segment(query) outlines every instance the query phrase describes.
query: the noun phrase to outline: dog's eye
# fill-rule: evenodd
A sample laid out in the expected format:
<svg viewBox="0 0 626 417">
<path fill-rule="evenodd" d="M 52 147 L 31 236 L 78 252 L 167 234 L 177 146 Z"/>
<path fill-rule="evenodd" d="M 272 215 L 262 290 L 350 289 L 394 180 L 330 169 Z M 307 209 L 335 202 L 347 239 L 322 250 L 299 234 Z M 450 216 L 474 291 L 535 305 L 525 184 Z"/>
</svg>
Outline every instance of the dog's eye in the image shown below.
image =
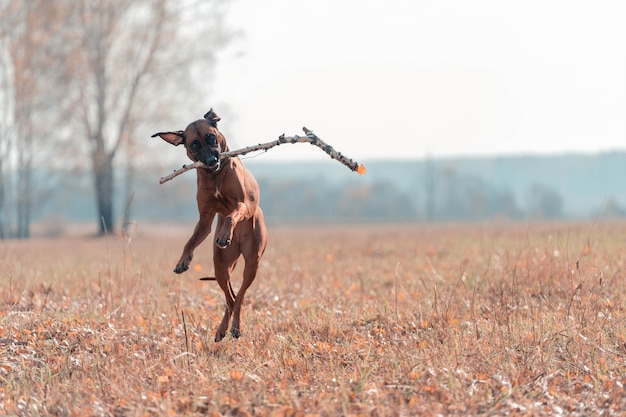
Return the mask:
<svg viewBox="0 0 626 417">
<path fill-rule="evenodd" d="M 216 135 L 211 133 L 210 133 L 206 135 L 205 139 L 210 146 L 215 146 L 216 144 Z"/>
<path fill-rule="evenodd" d="M 190 148 L 192 152 L 197 152 L 200 148 L 200 143 L 198 141 L 194 141 L 190 144 Z"/>
</svg>

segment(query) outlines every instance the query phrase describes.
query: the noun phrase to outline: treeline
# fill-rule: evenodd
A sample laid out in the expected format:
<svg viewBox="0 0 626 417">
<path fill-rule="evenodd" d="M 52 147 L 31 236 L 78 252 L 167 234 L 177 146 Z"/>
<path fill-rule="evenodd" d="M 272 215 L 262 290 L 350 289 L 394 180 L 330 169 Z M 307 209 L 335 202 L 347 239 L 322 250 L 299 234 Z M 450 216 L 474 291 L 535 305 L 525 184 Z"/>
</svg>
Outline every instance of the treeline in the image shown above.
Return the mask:
<svg viewBox="0 0 626 417">
<path fill-rule="evenodd" d="M 560 157 L 558 162 L 549 157 L 526 159 L 517 173 L 514 163 L 497 158 L 472 162 L 465 159 L 450 161 L 369 162 L 367 175 L 358 176 L 336 163 L 254 163 L 247 160 L 247 165 L 259 181 L 261 189 L 261 204 L 269 224 L 313 224 L 409 222 L 482 221 L 496 219 L 521 220 L 607 218 L 626 217 L 622 182 L 612 180 L 626 162 L 626 154 L 605 156 L 590 156 L 571 165 L 567 157 Z M 191 171 L 161 186 L 157 180 L 169 167 L 154 166 L 134 173 L 132 184 L 117 190 L 113 203 L 120 214 L 116 219 L 118 229 L 126 215 L 132 221 L 148 223 L 194 222 L 197 218 L 195 176 Z M 63 178 L 62 185 L 48 188 L 34 214 L 39 230 L 48 235 L 62 234 L 64 225 L 77 222 L 90 222 L 98 213 L 88 170 L 55 171 L 53 178 Z M 570 164 L 576 171 L 562 173 L 558 178 L 545 176 L 545 182 L 538 181 L 537 171 L 542 175 L 543 166 L 550 166 L 560 172 Z M 596 176 L 585 174 L 586 182 L 580 180 L 581 162 L 591 167 Z M 37 189 L 44 189 L 49 176 L 35 175 Z M 123 184 L 126 176 L 121 174 L 115 181 Z M 594 169 L 595 163 L 605 166 L 606 170 Z M 490 166 L 491 175 L 481 171 Z"/>
<path fill-rule="evenodd" d="M 387 221 L 391 222 L 416 220 L 418 212 L 414 203 L 410 197 L 395 187 L 393 183 L 381 182 L 376 182 L 372 184 L 360 184 L 356 182 L 351 182 L 335 185 L 327 185 L 311 180 L 302 179 L 298 180 L 278 181 L 263 178 L 259 180 L 262 192 L 261 206 L 269 222 L 305 222 L 309 223 L 322 222 L 331 223 Z"/>
<path fill-rule="evenodd" d="M 485 179 L 476 177 L 453 177 L 446 174 L 436 177 L 443 185 L 424 190 L 417 190 L 412 194 L 399 189 L 393 182 L 380 181 L 364 184 L 352 182 L 331 186 L 320 187 L 316 181 L 303 179 L 280 182 L 261 179 L 262 195 L 262 207 L 269 221 L 294 222 L 327 222 L 332 223 L 433 221 L 471 221 L 497 219 L 517 220 L 526 218 L 539 219 L 555 219 L 564 217 L 562 197 L 557 191 L 545 185 L 535 184 L 527 190 L 528 200 L 522 205 L 510 190 L 496 187 Z"/>
<path fill-rule="evenodd" d="M 283 221 L 329 221 L 334 222 L 393 221 L 472 221 L 496 219 L 575 219 L 621 217 L 626 216 L 626 185 L 620 180 L 626 173 L 626 153 L 611 152 L 606 154 L 443 159 L 406 161 L 376 161 L 367 163 L 368 174 L 360 177 L 343 171 L 343 167 L 327 164 L 300 163 L 296 164 L 259 164 L 251 167 L 262 185 L 262 205 L 269 218 L 279 218 Z"/>
</svg>

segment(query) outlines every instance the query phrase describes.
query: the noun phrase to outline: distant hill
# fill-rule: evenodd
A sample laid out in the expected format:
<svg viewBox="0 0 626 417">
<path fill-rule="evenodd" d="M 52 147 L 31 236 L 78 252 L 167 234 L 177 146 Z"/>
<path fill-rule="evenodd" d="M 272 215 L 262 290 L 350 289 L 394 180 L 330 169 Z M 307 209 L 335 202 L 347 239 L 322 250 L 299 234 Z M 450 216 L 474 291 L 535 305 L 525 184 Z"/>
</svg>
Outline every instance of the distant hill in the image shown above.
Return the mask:
<svg viewBox="0 0 626 417">
<path fill-rule="evenodd" d="M 626 216 L 626 151 L 590 155 L 576 154 L 545 156 L 515 156 L 413 160 L 394 160 L 362 161 L 368 169 L 367 175 L 359 175 L 330 159 L 318 162 L 277 162 L 254 159 L 245 160 L 246 166 L 254 173 L 262 188 L 261 204 L 269 222 L 357 222 L 453 220 L 474 220 L 498 217 L 523 218 L 535 216 L 574 219 L 592 218 L 599 215 Z M 131 189 L 134 194 L 131 213 L 132 218 L 155 221 L 194 221 L 197 217 L 195 203 L 195 174 L 187 173 L 163 185 L 158 185 L 158 178 L 167 172 L 143 169 L 135 171 Z M 89 172 L 58 175 L 61 185 L 46 192 L 46 200 L 35 214 L 35 220 L 61 217 L 70 222 L 95 221 L 96 211 Z M 122 217 L 130 190 L 119 180 L 116 195 L 116 216 Z"/>
<path fill-rule="evenodd" d="M 325 186 L 335 186 L 342 183 L 357 184 L 392 184 L 399 191 L 405 193 L 419 206 L 423 205 L 426 198 L 429 180 L 437 190 L 445 186 L 446 178 L 453 177 L 476 180 L 488 187 L 511 192 L 521 209 L 526 209 L 534 185 L 541 185 L 551 189 L 561 196 L 563 205 L 562 216 L 568 218 L 585 218 L 596 215 L 606 202 L 610 201 L 626 208 L 626 152 L 612 152 L 598 154 L 571 154 L 547 156 L 538 155 L 458 158 L 423 160 L 397 160 L 363 161 L 368 170 L 367 175 L 359 176 L 334 161 L 325 162 L 267 163 L 253 161 L 246 164 L 258 177 L 272 182 L 292 180 L 314 180 Z"/>
</svg>

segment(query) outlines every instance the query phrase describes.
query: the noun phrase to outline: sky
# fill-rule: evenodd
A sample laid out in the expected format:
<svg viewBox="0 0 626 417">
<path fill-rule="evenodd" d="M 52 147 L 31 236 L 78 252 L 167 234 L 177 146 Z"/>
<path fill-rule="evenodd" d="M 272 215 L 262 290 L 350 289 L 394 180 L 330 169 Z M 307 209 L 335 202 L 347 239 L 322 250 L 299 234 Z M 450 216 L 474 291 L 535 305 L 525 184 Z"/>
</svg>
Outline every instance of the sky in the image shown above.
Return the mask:
<svg viewBox="0 0 626 417">
<path fill-rule="evenodd" d="M 315 0 L 233 0 L 226 20 L 231 28 L 242 33 L 220 56 L 210 105 L 223 114 L 220 126 L 235 148 L 276 139 L 280 134 L 299 135 L 304 125 L 340 152 L 356 160 L 558 153 L 626 150 L 626 1 L 527 1 Z M 326 157 L 320 149 L 304 144 L 280 146 L 267 152 L 263 159 L 320 159 Z"/>
</svg>

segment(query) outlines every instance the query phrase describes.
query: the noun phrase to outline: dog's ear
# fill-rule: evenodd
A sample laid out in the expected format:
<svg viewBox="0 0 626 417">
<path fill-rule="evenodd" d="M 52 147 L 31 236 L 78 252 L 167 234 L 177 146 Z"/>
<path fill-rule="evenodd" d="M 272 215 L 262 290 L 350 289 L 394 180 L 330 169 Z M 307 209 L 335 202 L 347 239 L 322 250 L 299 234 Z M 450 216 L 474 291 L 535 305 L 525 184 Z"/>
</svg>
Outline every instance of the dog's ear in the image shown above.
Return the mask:
<svg viewBox="0 0 626 417">
<path fill-rule="evenodd" d="M 155 137 L 158 136 L 162 138 L 164 140 L 173 145 L 177 146 L 185 142 L 184 141 L 183 131 L 177 131 L 175 132 L 161 132 L 153 134 L 151 137 Z"/>
<path fill-rule="evenodd" d="M 216 128 L 217 126 L 217 122 L 221 120 L 221 118 L 214 112 L 212 108 L 203 116 L 209 122 L 211 126 Z"/>
</svg>

